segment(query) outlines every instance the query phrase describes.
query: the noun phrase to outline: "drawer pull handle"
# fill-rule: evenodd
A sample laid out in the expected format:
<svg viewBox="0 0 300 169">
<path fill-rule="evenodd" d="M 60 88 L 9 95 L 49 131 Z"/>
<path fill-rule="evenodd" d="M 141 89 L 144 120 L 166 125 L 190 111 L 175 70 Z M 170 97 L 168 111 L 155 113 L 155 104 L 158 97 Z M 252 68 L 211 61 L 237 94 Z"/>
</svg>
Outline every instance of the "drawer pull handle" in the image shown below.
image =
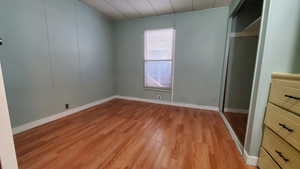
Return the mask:
<svg viewBox="0 0 300 169">
<path fill-rule="evenodd" d="M 300 98 L 298 97 L 293 96 L 289 95 L 286 94 L 285 97 L 297 100 L 300 100 Z"/>
<path fill-rule="evenodd" d="M 290 162 L 288 161 L 290 160 L 285 157 L 284 156 L 282 152 L 275 150 L 275 151 L 278 155 L 279 156 L 286 162 Z"/>
<path fill-rule="evenodd" d="M 286 126 L 285 124 L 279 123 L 279 127 L 280 126 L 290 132 L 293 132 L 294 130 Z"/>
</svg>

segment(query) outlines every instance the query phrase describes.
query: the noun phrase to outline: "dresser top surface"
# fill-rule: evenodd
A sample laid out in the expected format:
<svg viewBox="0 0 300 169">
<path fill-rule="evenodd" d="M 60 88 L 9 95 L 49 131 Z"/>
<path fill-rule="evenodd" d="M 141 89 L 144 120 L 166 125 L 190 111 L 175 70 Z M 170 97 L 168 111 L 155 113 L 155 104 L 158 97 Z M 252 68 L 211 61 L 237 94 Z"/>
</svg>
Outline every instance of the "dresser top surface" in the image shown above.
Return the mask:
<svg viewBox="0 0 300 169">
<path fill-rule="evenodd" d="M 272 74 L 272 79 L 278 79 L 293 80 L 300 80 L 300 74 L 287 73 L 283 73 L 275 72 L 273 73 Z"/>
</svg>

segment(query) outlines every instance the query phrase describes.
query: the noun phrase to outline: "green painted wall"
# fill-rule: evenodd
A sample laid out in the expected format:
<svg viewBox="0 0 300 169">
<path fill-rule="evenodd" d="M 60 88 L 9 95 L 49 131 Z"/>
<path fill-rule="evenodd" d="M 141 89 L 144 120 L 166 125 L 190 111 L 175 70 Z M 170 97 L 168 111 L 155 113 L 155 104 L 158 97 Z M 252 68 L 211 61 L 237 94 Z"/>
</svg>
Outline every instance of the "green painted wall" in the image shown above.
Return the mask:
<svg viewBox="0 0 300 169">
<path fill-rule="evenodd" d="M 189 12 L 172 15 L 158 16 L 119 22 L 114 24 L 116 57 L 117 93 L 121 95 L 148 98 L 154 98 L 156 94 L 162 94 L 163 100 L 170 100 L 171 94 L 164 92 L 157 92 L 145 90 L 143 87 L 144 30 L 175 27 L 176 31 L 175 81 L 174 84 L 174 101 L 179 102 L 211 106 L 217 106 L 218 102 L 221 83 L 222 69 L 226 39 L 228 12 L 228 7 L 218 8 L 199 11 Z"/>
<path fill-rule="evenodd" d="M 64 111 L 64 106 L 67 102 L 72 107 L 82 105 L 110 96 L 114 94 L 112 60 L 113 56 L 112 49 L 112 31 L 110 22 L 93 9 L 76 0 L 7 0 L 5 1 L 0 1 L 0 36 L 5 40 L 4 45 L 0 47 L 0 56 L 3 67 L 8 100 L 13 126 L 17 126 L 29 122 L 36 120 Z"/>
<path fill-rule="evenodd" d="M 161 28 L 172 27 L 174 22 L 173 16 L 160 16 L 158 17 L 149 17 L 142 19 L 127 20 L 114 23 L 114 38 L 115 60 L 116 82 L 116 93 L 123 96 L 130 96 L 146 98 L 153 98 L 155 94 L 161 94 L 163 100 L 170 100 L 170 93 L 166 92 L 159 92 L 148 90 L 144 90 L 143 84 L 144 80 L 144 72 L 143 68 L 144 60 L 144 29 L 156 29 Z"/>
<path fill-rule="evenodd" d="M 252 104 L 250 109 L 249 126 L 249 131 L 246 139 L 246 143 L 245 147 L 249 155 L 257 156 L 261 141 L 263 121 L 265 109 L 267 101 L 271 78 L 271 72 L 283 72 L 300 73 L 300 0 L 279 1 L 275 0 L 266 0 L 264 7 L 263 25 L 262 32 L 258 54 L 257 66 L 255 74 L 254 84 L 254 88 L 252 96 Z"/>
</svg>

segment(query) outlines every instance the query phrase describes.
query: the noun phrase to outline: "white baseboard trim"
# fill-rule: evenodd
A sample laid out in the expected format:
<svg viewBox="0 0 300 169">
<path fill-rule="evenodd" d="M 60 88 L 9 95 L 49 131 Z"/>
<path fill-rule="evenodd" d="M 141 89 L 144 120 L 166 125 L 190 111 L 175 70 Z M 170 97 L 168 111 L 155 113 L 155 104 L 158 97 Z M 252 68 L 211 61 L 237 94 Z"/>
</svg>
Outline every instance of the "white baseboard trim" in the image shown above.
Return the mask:
<svg viewBox="0 0 300 169">
<path fill-rule="evenodd" d="M 146 102 L 159 104 L 168 105 L 184 107 L 199 109 L 215 111 L 219 111 L 219 108 L 215 106 L 209 106 L 199 105 L 184 103 L 175 102 L 159 100 L 148 99 L 135 97 L 125 96 L 116 96 L 116 98 L 124 99 L 126 100 L 130 100 Z"/>
<path fill-rule="evenodd" d="M 110 97 L 96 101 L 93 102 L 85 105 L 80 106 L 75 108 L 69 109 L 65 111 L 51 116 L 43 118 L 42 119 L 27 123 L 17 127 L 13 128 L 13 134 L 17 134 L 25 131 L 39 126 L 50 122 L 64 117 L 81 111 L 89 108 L 103 103 L 111 100 L 117 97 L 115 96 L 110 96 Z"/>
<path fill-rule="evenodd" d="M 232 138 L 235 143 L 238 150 L 241 154 L 242 156 L 243 154 L 243 146 L 239 140 L 237 136 L 232 128 L 230 124 L 222 112 L 219 112 L 219 113 L 225 124 L 225 125 L 227 128 Z"/>
<path fill-rule="evenodd" d="M 247 109 L 243 109 L 229 108 L 224 108 L 225 113 L 226 112 L 239 113 L 248 114 L 249 110 Z"/>
<path fill-rule="evenodd" d="M 258 161 L 258 157 L 256 156 L 250 156 L 244 148 L 244 152 L 243 157 L 246 162 L 246 164 L 253 166 L 257 166 Z"/>
</svg>

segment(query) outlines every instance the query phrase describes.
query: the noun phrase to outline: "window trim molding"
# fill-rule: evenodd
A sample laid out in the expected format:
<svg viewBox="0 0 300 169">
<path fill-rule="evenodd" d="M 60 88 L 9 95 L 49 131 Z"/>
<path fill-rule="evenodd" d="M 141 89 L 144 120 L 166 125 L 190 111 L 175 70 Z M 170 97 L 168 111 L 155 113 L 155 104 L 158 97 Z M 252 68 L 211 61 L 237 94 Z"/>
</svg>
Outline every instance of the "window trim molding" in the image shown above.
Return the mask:
<svg viewBox="0 0 300 169">
<path fill-rule="evenodd" d="M 170 92 L 171 94 L 171 101 L 173 101 L 173 97 L 174 81 L 175 77 L 174 79 L 175 61 L 175 53 L 176 35 L 176 29 L 173 27 L 168 27 L 170 28 L 154 29 L 145 29 L 144 32 L 144 46 L 143 67 L 143 86 L 144 90 L 149 90 L 161 92 Z M 159 31 L 161 30 L 172 30 L 173 34 L 172 44 L 172 48 L 171 59 L 155 60 L 146 60 L 145 58 L 147 50 L 147 43 L 148 45 L 147 38 L 147 32 L 152 31 Z M 166 88 L 160 87 L 154 87 L 146 86 L 145 79 L 145 63 L 148 61 L 170 61 L 171 63 L 171 83 L 170 87 Z"/>
</svg>

